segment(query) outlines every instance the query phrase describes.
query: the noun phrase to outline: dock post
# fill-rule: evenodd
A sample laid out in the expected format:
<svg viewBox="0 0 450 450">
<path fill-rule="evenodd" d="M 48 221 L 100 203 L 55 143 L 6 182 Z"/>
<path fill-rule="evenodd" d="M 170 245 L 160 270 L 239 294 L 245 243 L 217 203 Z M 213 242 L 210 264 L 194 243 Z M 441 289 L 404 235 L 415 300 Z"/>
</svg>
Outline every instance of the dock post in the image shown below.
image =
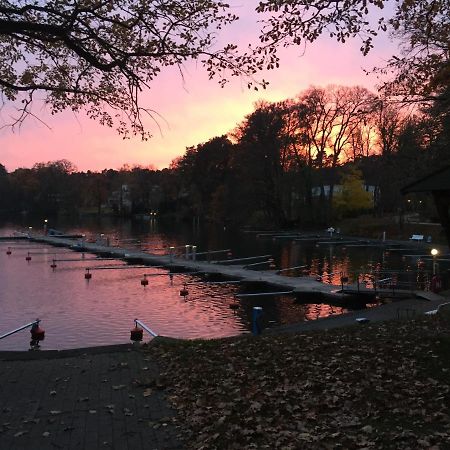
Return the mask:
<svg viewBox="0 0 450 450">
<path fill-rule="evenodd" d="M 261 328 L 258 320 L 262 314 L 264 308 L 260 307 L 253 307 L 252 312 L 252 334 L 256 336 L 257 335 L 261 334 Z"/>
<path fill-rule="evenodd" d="M 192 260 L 195 261 L 196 259 L 196 254 L 197 246 L 193 245 L 192 248 Z"/>
</svg>

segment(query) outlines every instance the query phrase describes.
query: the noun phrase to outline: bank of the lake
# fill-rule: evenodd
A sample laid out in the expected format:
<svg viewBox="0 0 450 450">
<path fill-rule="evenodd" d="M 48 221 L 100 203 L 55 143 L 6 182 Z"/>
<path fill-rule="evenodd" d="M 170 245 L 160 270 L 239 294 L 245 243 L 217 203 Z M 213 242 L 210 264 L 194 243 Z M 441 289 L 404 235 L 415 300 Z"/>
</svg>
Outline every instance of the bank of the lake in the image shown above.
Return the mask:
<svg viewBox="0 0 450 450">
<path fill-rule="evenodd" d="M 332 329 L 265 336 L 186 341 L 158 338 L 139 350 L 129 346 L 53 352 L 0 352 L 0 387 L 2 398 L 0 448 L 19 450 L 35 447 L 44 450 L 57 448 L 87 450 L 105 449 L 264 449 L 335 449 L 449 449 L 450 439 L 450 315 L 437 315 L 340 327 Z"/>
<path fill-rule="evenodd" d="M 265 336 L 258 338 L 232 338 L 224 340 L 183 342 L 175 341 L 160 341 L 149 347 L 149 353 L 163 365 L 162 380 L 168 388 L 169 399 L 178 412 L 174 422 L 182 427 L 187 448 L 228 449 L 337 449 L 422 449 L 444 450 L 450 448 L 450 316 L 439 315 L 431 317 L 421 316 L 413 320 L 397 320 L 318 331 Z"/>
</svg>

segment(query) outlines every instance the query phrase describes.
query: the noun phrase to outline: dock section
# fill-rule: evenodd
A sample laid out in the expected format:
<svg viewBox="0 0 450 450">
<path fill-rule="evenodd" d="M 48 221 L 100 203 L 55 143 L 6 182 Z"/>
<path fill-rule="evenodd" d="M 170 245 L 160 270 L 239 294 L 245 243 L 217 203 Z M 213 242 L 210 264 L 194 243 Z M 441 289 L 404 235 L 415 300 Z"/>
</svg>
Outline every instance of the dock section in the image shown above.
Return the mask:
<svg viewBox="0 0 450 450">
<path fill-rule="evenodd" d="M 157 255 L 141 251 L 137 251 L 116 247 L 112 247 L 86 242 L 79 244 L 75 240 L 46 236 L 36 236 L 29 239 L 33 241 L 46 243 L 52 245 L 69 247 L 76 251 L 82 251 L 124 260 L 129 262 L 145 264 L 151 266 L 163 266 L 169 269 L 182 268 L 189 271 L 221 275 L 234 280 L 238 279 L 245 282 L 265 283 L 284 291 L 292 291 L 293 295 L 304 293 L 313 293 L 336 297 L 335 291 L 341 287 L 318 282 L 314 277 L 306 277 L 296 278 L 279 275 L 276 270 L 267 270 L 261 271 L 248 269 L 243 265 L 236 264 L 230 265 L 226 259 L 222 265 L 218 262 L 195 261 L 171 255 Z"/>
<path fill-rule="evenodd" d="M 282 275 L 277 270 L 250 270 L 247 265 L 235 264 L 231 265 L 228 260 L 211 262 L 194 260 L 173 255 L 174 254 L 157 255 L 142 251 L 137 251 L 118 247 L 114 247 L 72 239 L 50 236 L 38 236 L 29 237 L 31 241 L 44 243 L 61 247 L 68 247 L 76 251 L 87 252 L 97 254 L 103 257 L 122 259 L 130 263 L 137 263 L 152 266 L 162 266 L 171 270 L 181 268 L 188 271 L 200 273 L 217 274 L 233 280 L 239 280 L 244 283 L 265 283 L 280 291 L 289 293 L 297 297 L 306 296 L 317 296 L 319 300 L 329 299 L 337 302 L 347 299 L 360 298 L 363 302 L 365 298 L 378 296 L 402 298 L 412 298 L 416 297 L 429 300 L 424 291 L 392 289 L 372 289 L 361 287 L 325 284 L 311 276 L 295 277 L 289 277 Z"/>
</svg>

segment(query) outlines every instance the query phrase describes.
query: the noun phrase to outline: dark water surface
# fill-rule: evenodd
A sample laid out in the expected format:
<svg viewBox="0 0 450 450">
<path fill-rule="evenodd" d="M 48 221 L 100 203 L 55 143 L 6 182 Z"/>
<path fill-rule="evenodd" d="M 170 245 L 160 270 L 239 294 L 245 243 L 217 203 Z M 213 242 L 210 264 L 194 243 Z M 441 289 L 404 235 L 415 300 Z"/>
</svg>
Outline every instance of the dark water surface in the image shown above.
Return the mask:
<svg viewBox="0 0 450 450">
<path fill-rule="evenodd" d="M 40 244 L 24 244 L 0 242 L 0 335 L 39 317 L 47 333 L 42 349 L 59 349 L 112 344 L 128 342 L 134 318 L 139 318 L 158 334 L 183 338 L 206 338 L 230 336 L 249 332 L 252 306 L 262 306 L 270 326 L 315 319 L 345 312 L 347 308 L 297 299 L 287 296 L 249 297 L 238 300 L 238 310 L 229 309 L 237 293 L 263 291 L 265 287 L 234 284 L 215 284 L 203 276 L 184 274 L 168 277 L 167 270 L 154 268 L 115 270 L 92 270 L 92 280 L 84 280 L 85 267 L 123 265 L 123 261 L 82 261 L 80 253 Z M 47 225 L 69 232 L 86 234 L 88 238 L 94 239 L 103 233 L 113 245 L 151 250 L 156 253 L 166 253 L 168 246 L 197 245 L 197 251 L 232 249 L 232 258 L 272 254 L 277 268 L 305 265 L 311 268 L 311 272 L 323 275 L 323 281 L 339 285 L 341 273 L 348 274 L 351 278 L 355 272 L 368 273 L 375 270 L 395 270 L 414 269 L 407 278 L 417 280 L 418 259 L 404 258 L 401 252 L 385 252 L 381 247 L 366 247 L 319 246 L 311 242 L 295 242 L 290 239 L 274 240 L 239 231 L 220 228 L 201 229 L 197 227 L 143 222 L 103 220 L 52 224 Z M 28 348 L 30 331 L 26 330 L 0 341 L 0 350 L 24 350 Z M 23 223 L 0 223 L 0 236 L 8 236 L 16 229 L 27 230 L 30 225 L 33 232 L 42 232 L 43 221 Z M 76 261 L 58 262 L 55 271 L 49 265 L 56 259 L 80 259 Z M 150 274 L 148 286 L 144 287 L 139 283 L 144 273 Z M 188 283 L 189 296 L 179 296 L 184 283 Z M 7 246 L 12 246 L 12 255 L 6 255 Z M 299 271 L 293 271 L 286 276 L 299 276 Z M 28 263 L 25 259 L 29 251 L 32 258 Z M 86 259 L 96 256 L 85 253 Z"/>
</svg>

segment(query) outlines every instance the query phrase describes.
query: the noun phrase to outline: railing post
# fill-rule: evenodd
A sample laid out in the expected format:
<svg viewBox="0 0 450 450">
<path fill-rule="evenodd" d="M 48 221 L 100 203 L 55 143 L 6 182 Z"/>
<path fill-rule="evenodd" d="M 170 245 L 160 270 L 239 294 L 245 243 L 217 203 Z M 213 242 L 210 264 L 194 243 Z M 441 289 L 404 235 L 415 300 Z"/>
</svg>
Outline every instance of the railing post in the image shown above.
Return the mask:
<svg viewBox="0 0 450 450">
<path fill-rule="evenodd" d="M 253 335 L 257 335 L 261 334 L 261 328 L 258 320 L 261 316 L 263 311 L 263 307 L 253 307 L 252 314 L 252 331 Z"/>
</svg>

